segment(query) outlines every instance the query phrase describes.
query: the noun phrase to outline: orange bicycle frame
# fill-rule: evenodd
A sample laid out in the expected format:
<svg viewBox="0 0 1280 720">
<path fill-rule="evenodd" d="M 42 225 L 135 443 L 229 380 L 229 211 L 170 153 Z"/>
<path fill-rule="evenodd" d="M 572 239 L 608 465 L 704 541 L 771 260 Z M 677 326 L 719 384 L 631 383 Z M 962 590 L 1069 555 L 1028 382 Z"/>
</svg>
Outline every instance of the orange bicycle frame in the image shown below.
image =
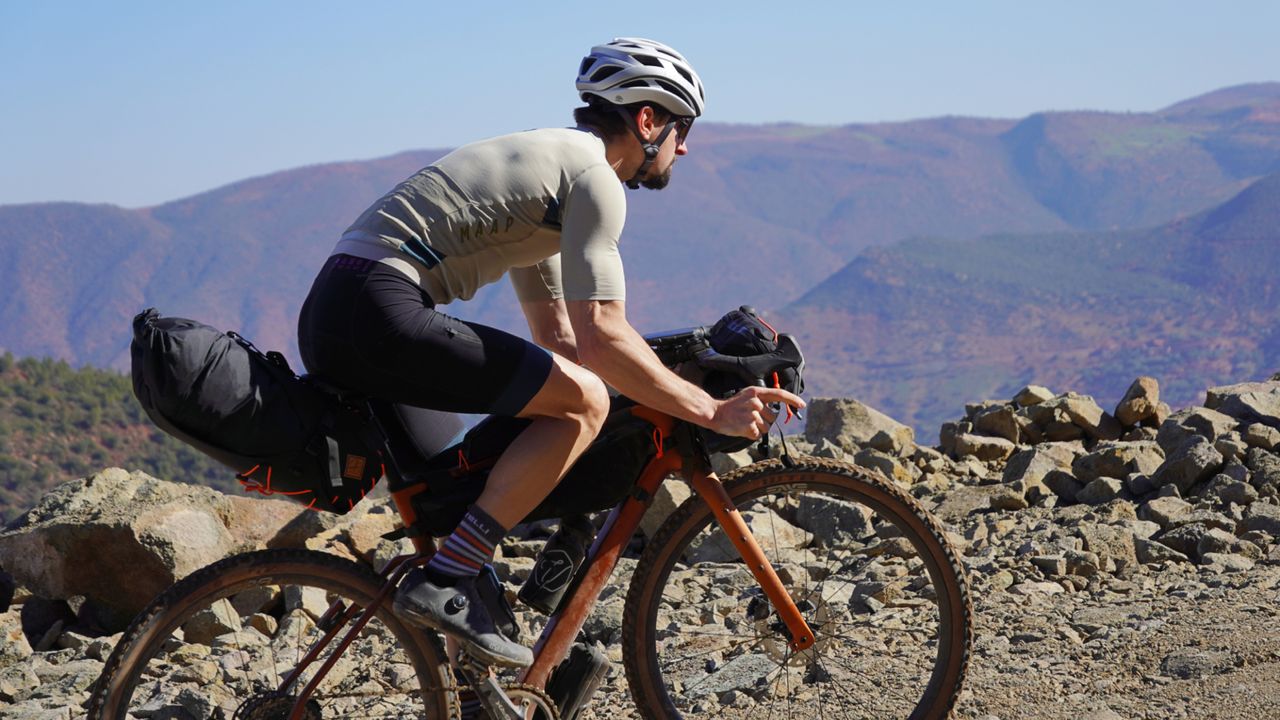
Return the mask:
<svg viewBox="0 0 1280 720">
<path fill-rule="evenodd" d="M 658 451 L 642 472 L 633 495 L 612 511 L 584 561 L 583 570 L 559 609 L 552 615 L 534 647 L 535 659 L 520 681 L 544 689 L 553 670 L 566 656 L 614 570 L 621 554 L 635 532 L 656 491 L 669 474 L 680 471 L 712 511 L 720 525 L 777 611 L 791 638 L 790 648 L 798 652 L 814 645 L 814 635 L 738 511 L 734 507 L 718 478 L 699 462 L 689 462 L 679 453 L 663 451 L 660 445 Z M 677 423 L 671 416 L 638 406 L 631 412 L 655 425 L 656 437 L 671 437 Z"/>
</svg>

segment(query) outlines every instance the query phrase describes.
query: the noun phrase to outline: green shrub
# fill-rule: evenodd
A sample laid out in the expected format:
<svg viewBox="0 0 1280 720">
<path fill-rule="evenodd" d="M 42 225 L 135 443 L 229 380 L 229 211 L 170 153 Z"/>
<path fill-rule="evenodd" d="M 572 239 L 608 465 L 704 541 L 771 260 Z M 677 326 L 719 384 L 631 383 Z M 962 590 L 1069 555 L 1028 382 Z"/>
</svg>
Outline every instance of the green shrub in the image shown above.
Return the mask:
<svg viewBox="0 0 1280 720">
<path fill-rule="evenodd" d="M 134 398 L 129 377 L 116 372 L 92 368 L 74 368 L 60 360 L 13 357 L 9 352 L 0 356 L 0 488 L 0 524 L 12 520 L 54 485 L 114 466 L 143 471 L 160 478 L 211 486 L 228 491 L 237 486 L 230 470 L 154 428 Z"/>
</svg>

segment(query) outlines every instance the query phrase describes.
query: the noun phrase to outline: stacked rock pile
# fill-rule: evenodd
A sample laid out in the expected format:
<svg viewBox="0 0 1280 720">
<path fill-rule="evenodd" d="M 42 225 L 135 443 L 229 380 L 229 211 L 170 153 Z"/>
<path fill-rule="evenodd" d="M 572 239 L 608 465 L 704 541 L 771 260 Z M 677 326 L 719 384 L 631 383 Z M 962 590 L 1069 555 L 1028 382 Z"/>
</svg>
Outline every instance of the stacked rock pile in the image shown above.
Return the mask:
<svg viewBox="0 0 1280 720">
<path fill-rule="evenodd" d="M 1040 387 L 1027 387 L 1008 403 L 985 403 L 968 406 L 965 419 L 943 426 L 941 450 L 957 460 L 973 458 L 986 463 L 989 472 L 980 479 L 1000 486 L 989 498 L 991 508 L 1005 510 L 1075 504 L 1100 505 L 1120 500 L 1135 506 L 1134 541 L 1137 562 L 1178 560 L 1224 564 L 1228 568 L 1248 566 L 1280 537 L 1280 454 L 1280 382 L 1248 383 L 1209 389 L 1204 405 L 1171 412 L 1159 401 L 1157 381 L 1146 377 L 1136 380 L 1112 414 L 1105 412 L 1089 397 L 1070 393 L 1055 396 Z M 1046 558 L 1043 566 L 1056 569 L 1060 565 Z"/>
<path fill-rule="evenodd" d="M 1160 402 L 1157 382 L 1139 378 L 1112 414 L 1087 397 L 1029 386 L 1010 400 L 970 405 L 962 419 L 943 427 L 938 448 L 896 446 L 887 441 L 896 423 L 849 400 L 814 400 L 806 436 L 811 452 L 842 457 L 878 470 L 906 486 L 950 528 L 969 568 L 978 625 L 976 654 L 958 714 L 983 720 L 1018 718 L 1271 718 L 1280 695 L 1280 637 L 1273 632 L 1280 619 L 1280 431 L 1280 374 L 1269 381 L 1210 389 L 1202 405 L 1172 412 Z"/>
<path fill-rule="evenodd" d="M 1026 715 L 1028 678 L 1035 677 L 1046 702 L 1117 708 L 1127 717 L 1185 717 L 1187 690 L 1170 690 L 1168 702 L 1157 696 L 1174 682 L 1199 682 L 1270 658 L 1267 642 L 1205 644 L 1200 613 L 1219 613 L 1236 628 L 1275 624 L 1256 594 L 1280 590 L 1280 375 L 1270 381 L 1212 388 L 1201 405 L 1174 412 L 1160 401 L 1156 380 L 1140 377 L 1110 414 L 1087 396 L 1028 386 L 1009 400 L 972 403 L 961 419 L 943 426 L 939 447 L 917 446 L 912 429 L 852 399 L 818 399 L 810 402 L 805 437 L 791 439 L 793 451 L 849 460 L 902 484 L 946 523 L 969 568 L 978 606 L 978 653 L 961 713 L 985 719 Z M 291 503 L 236 497 L 114 469 L 60 486 L 0 536 L 0 716 L 22 720 L 75 717 L 125 623 L 155 594 L 189 571 L 232 553 L 263 547 L 309 547 L 379 567 L 410 545 L 382 538 L 398 520 L 387 499 L 375 495 L 344 517 L 304 512 Z M 625 583 L 636 561 L 626 557 L 585 629 L 589 639 L 605 643 L 615 664 L 589 716 L 625 717 L 632 714 L 618 651 Z M 536 523 L 518 528 L 500 550 L 494 565 L 512 592 L 527 578 L 550 527 Z M 666 483 L 641 527 L 646 536 L 689 494 L 683 483 Z M 738 588 L 714 581 L 713 613 L 737 604 Z M 545 619 L 517 604 L 517 617 L 527 639 L 536 635 Z M 721 473 L 753 459 L 744 452 L 714 459 Z M 729 689 L 715 701 L 749 709 L 751 698 Z M 1182 610 L 1195 612 L 1189 636 L 1175 633 Z"/>
</svg>

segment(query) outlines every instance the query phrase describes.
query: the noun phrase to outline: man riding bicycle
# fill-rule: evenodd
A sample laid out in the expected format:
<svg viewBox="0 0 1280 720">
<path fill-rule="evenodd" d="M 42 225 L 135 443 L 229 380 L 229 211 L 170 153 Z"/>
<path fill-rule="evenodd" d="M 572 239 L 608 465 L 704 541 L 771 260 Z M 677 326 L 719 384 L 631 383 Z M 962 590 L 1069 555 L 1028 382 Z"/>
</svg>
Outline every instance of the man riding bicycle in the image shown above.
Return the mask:
<svg viewBox="0 0 1280 720">
<path fill-rule="evenodd" d="M 493 466 L 483 493 L 427 565 L 408 574 L 398 591 L 394 607 L 403 617 L 457 637 L 472 656 L 491 664 L 523 667 L 533 662 L 530 650 L 502 636 L 477 593 L 476 577 L 506 533 L 543 500 L 598 433 L 610 408 L 606 384 L 642 404 L 725 435 L 759 438 L 773 422 L 772 401 L 803 407 L 801 399 L 785 390 L 749 387 L 726 400 L 715 399 L 667 369 L 625 318 L 625 280 L 619 245 L 626 215 L 623 185 L 661 189 L 668 184 L 676 158 L 688 152 L 687 135 L 705 105 L 701 80 L 683 56 L 665 45 L 646 39 L 622 38 L 593 48 L 581 64 L 576 85 L 586 105 L 573 111 L 577 127 L 532 130 L 464 145 L 404 181 L 366 210 L 343 235 L 312 287 L 299 318 L 299 346 L 307 370 L 375 399 L 417 408 L 523 417 L 533 420 Z M 499 330 L 444 315 L 435 306 L 466 299 L 508 273 L 537 345 Z"/>
</svg>

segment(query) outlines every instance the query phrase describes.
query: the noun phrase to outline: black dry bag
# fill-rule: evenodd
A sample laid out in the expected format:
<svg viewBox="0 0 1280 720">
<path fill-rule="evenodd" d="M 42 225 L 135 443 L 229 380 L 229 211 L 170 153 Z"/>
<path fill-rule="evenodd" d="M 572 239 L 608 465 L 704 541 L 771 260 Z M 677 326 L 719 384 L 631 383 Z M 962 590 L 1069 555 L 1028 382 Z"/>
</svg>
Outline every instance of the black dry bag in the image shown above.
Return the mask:
<svg viewBox="0 0 1280 720">
<path fill-rule="evenodd" d="M 294 374 L 280 353 L 263 353 L 245 339 L 192 320 L 162 317 L 153 308 L 134 317 L 131 351 L 133 390 L 143 409 L 158 427 L 233 469 L 247 491 L 283 495 L 314 509 L 345 514 L 383 475 L 383 443 L 365 409 L 343 401 L 338 395 Z"/>
</svg>

